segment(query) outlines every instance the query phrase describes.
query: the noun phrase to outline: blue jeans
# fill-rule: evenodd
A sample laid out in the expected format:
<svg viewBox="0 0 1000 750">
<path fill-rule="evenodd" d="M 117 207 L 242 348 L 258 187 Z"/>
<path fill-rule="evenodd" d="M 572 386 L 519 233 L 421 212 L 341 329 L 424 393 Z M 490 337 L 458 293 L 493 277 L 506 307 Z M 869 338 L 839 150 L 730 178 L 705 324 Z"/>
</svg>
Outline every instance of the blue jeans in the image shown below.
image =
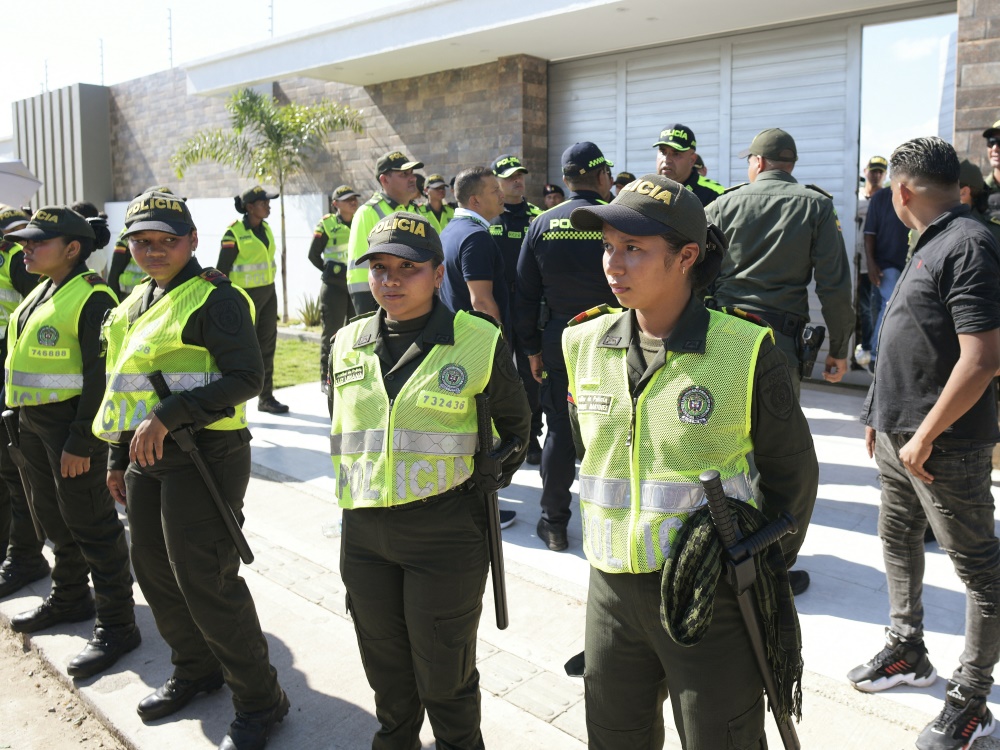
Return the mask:
<svg viewBox="0 0 1000 750">
<path fill-rule="evenodd" d="M 899 459 L 899 451 L 912 435 L 877 433 L 875 455 L 881 476 L 882 490 L 878 528 L 883 547 L 889 597 L 891 630 L 905 639 L 923 638 L 922 580 L 924 573 L 924 531 L 929 523 L 941 548 L 949 555 L 958 576 L 966 586 L 966 645 L 952 679 L 979 694 L 988 695 L 993 684 L 992 671 L 1000 656 L 1000 545 L 994 531 L 994 503 L 990 490 L 992 444 L 945 438 L 938 438 L 924 467 L 935 479 L 929 486 L 910 474 Z"/>
<path fill-rule="evenodd" d="M 890 299 L 901 274 L 901 270 L 891 267 L 882 268 L 881 284 L 873 289 L 873 295 L 877 293 L 880 304 L 874 328 L 872 343 L 872 351 L 873 359 L 877 357 L 878 343 L 882 323 Z"/>
</svg>

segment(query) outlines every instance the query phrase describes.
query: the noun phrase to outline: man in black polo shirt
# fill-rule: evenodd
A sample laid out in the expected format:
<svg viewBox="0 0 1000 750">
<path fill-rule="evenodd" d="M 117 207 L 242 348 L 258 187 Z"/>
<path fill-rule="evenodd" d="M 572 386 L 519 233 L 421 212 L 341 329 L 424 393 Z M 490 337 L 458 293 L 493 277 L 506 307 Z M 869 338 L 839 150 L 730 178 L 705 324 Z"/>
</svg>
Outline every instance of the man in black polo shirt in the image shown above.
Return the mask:
<svg viewBox="0 0 1000 750">
<path fill-rule="evenodd" d="M 872 286 L 872 304 L 877 310 L 871 343 L 872 363 L 877 359 L 881 326 L 887 304 L 906 264 L 909 230 L 898 217 L 893 206 L 893 193 L 891 187 L 885 187 L 875 193 L 870 199 L 864 227 L 864 240 L 869 280 Z M 869 368 L 874 372 L 874 366 L 870 364 Z"/>
<path fill-rule="evenodd" d="M 966 587 L 966 638 L 959 666 L 948 682 L 945 706 L 938 718 L 924 729 L 915 745 L 922 750 L 967 748 L 977 737 L 991 734 L 995 723 L 986 703 L 993 682 L 992 671 L 1000 656 L 1000 547 L 994 531 L 994 502 L 990 492 L 991 451 L 998 438 L 996 402 L 991 382 L 1000 364 L 1000 245 L 959 200 L 959 160 L 952 146 L 937 138 L 917 138 L 898 147 L 891 157 L 893 203 L 902 222 L 920 233 L 912 259 L 905 268 L 885 315 L 879 363 L 862 413 L 868 454 L 875 457 L 883 483 L 878 533 L 882 540 L 890 605 L 890 625 L 883 650 L 847 675 L 857 689 L 873 693 L 901 683 L 924 687 L 934 683 L 936 675 L 923 642 L 922 580 L 924 568 L 923 532 L 929 524 Z"/>
<path fill-rule="evenodd" d="M 699 198 L 703 206 L 707 206 L 726 190 L 722 185 L 700 174 L 694 167 L 697 159 L 695 133 L 683 124 L 673 124 L 661 131 L 659 140 L 652 145 L 658 149 L 656 164 L 658 173 L 682 184 Z"/>
</svg>

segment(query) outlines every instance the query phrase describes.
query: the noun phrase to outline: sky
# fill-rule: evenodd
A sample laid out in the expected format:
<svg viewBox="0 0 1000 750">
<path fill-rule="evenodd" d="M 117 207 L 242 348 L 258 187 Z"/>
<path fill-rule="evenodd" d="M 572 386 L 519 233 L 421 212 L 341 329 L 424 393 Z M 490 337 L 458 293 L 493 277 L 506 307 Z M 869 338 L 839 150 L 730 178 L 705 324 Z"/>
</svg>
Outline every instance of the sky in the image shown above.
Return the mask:
<svg viewBox="0 0 1000 750">
<path fill-rule="evenodd" d="M 216 0 L 93 0 L 87 4 L 76 0 L 35 0 L 18 6 L 18 27 L 32 29 L 45 27 L 46 35 L 19 47 L 16 62 L 17 74 L 6 77 L 0 91 L 0 139 L 12 135 L 11 103 L 43 92 L 80 82 L 109 85 L 170 68 L 171 58 L 175 66 L 270 38 L 273 12 L 273 36 L 289 34 L 397 4 L 401 0 L 364 0 L 363 6 L 350 0 Z M 958 26 L 954 14 L 894 24 L 866 27 L 863 35 L 861 159 L 864 164 L 873 153 L 888 157 L 895 146 L 914 136 L 936 134 L 948 37 Z"/>
</svg>

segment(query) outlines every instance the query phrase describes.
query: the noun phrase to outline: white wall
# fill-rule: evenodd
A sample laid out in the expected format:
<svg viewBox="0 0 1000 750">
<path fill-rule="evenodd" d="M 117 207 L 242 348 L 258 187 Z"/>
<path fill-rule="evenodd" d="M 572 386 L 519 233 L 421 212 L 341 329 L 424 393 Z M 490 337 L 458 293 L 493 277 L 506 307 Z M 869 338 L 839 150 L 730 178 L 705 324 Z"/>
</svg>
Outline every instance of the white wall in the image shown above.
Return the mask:
<svg viewBox="0 0 1000 750">
<path fill-rule="evenodd" d="M 290 317 L 297 317 L 303 296 L 318 297 L 321 275 L 309 262 L 307 257 L 313 231 L 321 216 L 328 212 L 325 195 L 317 194 L 285 196 L 289 313 Z M 221 239 L 228 225 L 241 216 L 234 209 L 233 198 L 203 198 L 189 197 L 187 202 L 198 230 L 199 242 L 198 259 L 203 267 L 214 266 L 218 259 Z M 272 213 L 268 221 L 278 244 L 278 275 L 276 282 L 279 299 L 279 315 L 281 310 L 280 223 L 280 198 L 271 202 Z M 127 202 L 115 202 L 105 204 L 114 241 L 123 224 Z M 108 260 L 112 248 L 108 248 Z"/>
</svg>

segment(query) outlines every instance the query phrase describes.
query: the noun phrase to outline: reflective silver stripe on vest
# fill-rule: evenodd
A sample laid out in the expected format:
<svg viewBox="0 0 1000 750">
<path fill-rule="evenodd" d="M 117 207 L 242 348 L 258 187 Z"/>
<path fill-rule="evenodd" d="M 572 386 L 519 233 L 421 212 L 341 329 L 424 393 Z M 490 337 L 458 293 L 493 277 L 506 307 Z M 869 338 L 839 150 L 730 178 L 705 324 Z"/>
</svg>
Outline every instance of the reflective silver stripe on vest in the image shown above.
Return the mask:
<svg viewBox="0 0 1000 750">
<path fill-rule="evenodd" d="M 60 389 L 83 389 L 83 374 L 51 374 L 29 373 L 15 370 L 10 373 L 12 386 Z"/>
<path fill-rule="evenodd" d="M 216 381 L 222 378 L 222 373 L 162 373 L 170 391 L 189 391 Z M 109 373 L 107 377 L 108 383 L 108 388 L 112 393 L 147 392 L 155 391 L 146 374 L 121 374 L 113 375 Z"/>
<path fill-rule="evenodd" d="M 11 289 L 4 289 L 0 288 L 0 301 L 13 302 L 19 302 L 23 299 L 22 295 L 15 290 Z"/>
<path fill-rule="evenodd" d="M 268 270 L 270 267 L 270 263 L 264 262 L 265 263 L 234 265 L 232 268 L 233 272 L 242 273 L 246 273 L 256 271 Z"/>
<path fill-rule="evenodd" d="M 385 218 L 386 215 L 380 206 L 381 201 L 373 205 L 373 209 L 377 215 L 380 220 Z"/>
<path fill-rule="evenodd" d="M 348 284 L 348 289 L 350 293 L 369 292 L 370 294 L 371 290 L 367 280 L 363 282 L 355 282 Z"/>
<path fill-rule="evenodd" d="M 454 433 L 437 433 L 408 430 L 395 430 L 393 436 L 393 450 L 428 455 L 453 456 L 470 456 L 475 453 L 478 439 L 475 433 L 458 434 Z M 369 452 L 377 453 L 384 451 L 385 432 L 381 430 L 368 430 L 343 433 L 331 435 L 331 455 L 348 455 Z"/>
<path fill-rule="evenodd" d="M 652 480 L 640 481 L 640 510 L 673 513 L 690 511 L 703 505 L 706 501 L 703 487 L 698 483 L 672 482 Z M 631 504 L 629 480 L 581 476 L 579 494 L 582 500 L 602 508 L 613 509 L 628 509 Z M 752 494 L 748 477 L 741 474 L 723 481 L 723 487 L 727 496 L 746 501 L 751 498 Z"/>
<path fill-rule="evenodd" d="M 379 453 L 383 451 L 385 436 L 385 430 L 366 430 L 335 434 L 330 436 L 331 455 L 343 455 L 367 453 Z"/>
</svg>

